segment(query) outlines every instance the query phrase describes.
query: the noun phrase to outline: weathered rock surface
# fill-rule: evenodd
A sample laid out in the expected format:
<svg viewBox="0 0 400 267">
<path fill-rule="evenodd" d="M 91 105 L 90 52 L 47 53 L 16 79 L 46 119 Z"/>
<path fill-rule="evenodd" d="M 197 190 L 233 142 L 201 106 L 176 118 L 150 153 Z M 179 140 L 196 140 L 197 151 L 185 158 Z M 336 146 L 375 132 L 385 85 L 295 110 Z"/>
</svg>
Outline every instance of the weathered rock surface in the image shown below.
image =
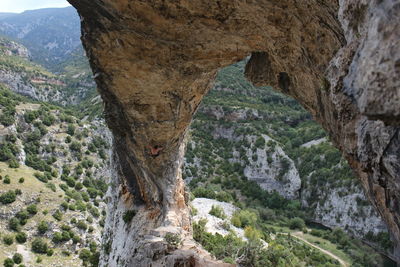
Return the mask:
<svg viewBox="0 0 400 267">
<path fill-rule="evenodd" d="M 190 225 L 180 170 L 184 148 L 184 139 L 187 128 L 202 98 L 207 92 L 218 68 L 228 65 L 252 54 L 246 68 L 247 77 L 257 85 L 270 85 L 295 98 L 307 108 L 330 134 L 333 141 L 343 152 L 360 179 L 368 195 L 388 225 L 396 242 L 400 243 L 400 204 L 399 69 L 400 52 L 398 48 L 400 27 L 400 3 L 395 0 L 383 0 L 299 1 L 292 0 L 274 1 L 265 0 L 257 1 L 222 0 L 218 1 L 165 1 L 69 0 L 77 9 L 82 19 L 82 39 L 90 60 L 105 105 L 107 121 L 114 135 L 114 186 L 109 204 L 109 213 L 105 236 L 112 241 L 110 253 L 102 255 L 102 264 L 110 266 L 150 266 L 194 266 L 207 265 L 188 245 L 170 252 L 162 238 L 166 232 L 175 232 L 190 241 Z M 129 226 L 121 218 L 123 212 L 131 209 L 139 211 Z"/>
</svg>

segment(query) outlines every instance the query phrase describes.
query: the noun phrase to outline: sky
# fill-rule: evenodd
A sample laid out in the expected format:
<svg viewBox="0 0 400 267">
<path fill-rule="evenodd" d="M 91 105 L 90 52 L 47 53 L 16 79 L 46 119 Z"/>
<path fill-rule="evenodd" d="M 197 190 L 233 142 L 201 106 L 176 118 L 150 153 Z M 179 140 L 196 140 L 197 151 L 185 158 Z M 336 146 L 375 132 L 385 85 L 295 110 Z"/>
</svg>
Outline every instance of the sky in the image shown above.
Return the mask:
<svg viewBox="0 0 400 267">
<path fill-rule="evenodd" d="M 30 10 L 43 8 L 56 7 L 65 7 L 71 5 L 65 0 L 0 0 L 0 12 L 11 12 L 18 13 L 22 12 L 26 10 Z"/>
</svg>

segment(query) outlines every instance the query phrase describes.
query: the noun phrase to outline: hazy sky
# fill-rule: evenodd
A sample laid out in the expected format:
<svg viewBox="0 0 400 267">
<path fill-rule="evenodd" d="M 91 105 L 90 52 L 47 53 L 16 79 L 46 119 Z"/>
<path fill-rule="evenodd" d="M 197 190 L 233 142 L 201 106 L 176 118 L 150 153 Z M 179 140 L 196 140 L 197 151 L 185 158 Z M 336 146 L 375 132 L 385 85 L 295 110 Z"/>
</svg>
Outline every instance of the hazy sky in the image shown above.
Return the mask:
<svg viewBox="0 0 400 267">
<path fill-rule="evenodd" d="M 30 10 L 43 8 L 54 7 L 64 7 L 69 6 L 69 3 L 65 0 L 0 0 L 0 12 L 14 12 L 18 13 L 22 12 L 26 10 Z"/>
</svg>

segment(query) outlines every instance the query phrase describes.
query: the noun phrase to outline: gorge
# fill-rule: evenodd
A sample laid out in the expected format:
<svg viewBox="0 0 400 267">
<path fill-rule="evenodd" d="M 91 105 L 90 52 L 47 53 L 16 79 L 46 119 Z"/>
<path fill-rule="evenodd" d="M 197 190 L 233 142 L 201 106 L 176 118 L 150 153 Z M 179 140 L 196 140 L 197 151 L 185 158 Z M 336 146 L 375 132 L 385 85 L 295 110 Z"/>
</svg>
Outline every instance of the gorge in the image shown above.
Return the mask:
<svg viewBox="0 0 400 267">
<path fill-rule="evenodd" d="M 191 239 L 188 201 L 181 175 L 187 128 L 203 97 L 209 90 L 218 69 L 251 56 L 246 66 L 246 77 L 256 85 L 269 85 L 299 101 L 328 132 L 334 144 L 341 150 L 361 181 L 366 193 L 390 229 L 399 252 L 400 240 L 400 166 L 399 162 L 400 86 L 398 76 L 400 72 L 400 17 L 400 3 L 394 0 L 368 1 L 343 0 L 339 1 L 241 1 L 165 1 L 69 0 L 81 16 L 83 42 L 101 95 L 105 104 L 106 120 L 114 136 L 113 161 L 113 183 L 108 205 L 108 215 L 105 227 L 105 237 L 110 246 L 110 254 L 101 254 L 101 264 L 111 266 L 200 266 L 223 265 L 214 262 Z M 184 240 L 182 248 L 171 251 L 161 240 L 167 233 L 177 234 Z M 128 226 L 122 219 L 122 214 L 133 209 L 136 215 Z"/>
</svg>

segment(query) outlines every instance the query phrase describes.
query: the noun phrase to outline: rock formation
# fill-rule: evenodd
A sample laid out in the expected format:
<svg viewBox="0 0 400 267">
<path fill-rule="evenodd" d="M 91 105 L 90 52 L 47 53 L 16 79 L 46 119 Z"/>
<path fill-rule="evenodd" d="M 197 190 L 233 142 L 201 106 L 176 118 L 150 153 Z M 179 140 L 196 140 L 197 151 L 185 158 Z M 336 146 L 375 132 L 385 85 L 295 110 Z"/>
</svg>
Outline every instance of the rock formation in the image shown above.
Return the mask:
<svg viewBox="0 0 400 267">
<path fill-rule="evenodd" d="M 106 251 L 101 257 L 102 266 L 175 266 L 215 266 L 190 240 L 190 223 L 180 169 L 184 152 L 185 133 L 202 98 L 208 91 L 218 69 L 252 55 L 246 66 L 246 75 L 255 85 L 270 85 L 296 99 L 309 110 L 330 134 L 333 141 L 342 151 L 361 180 L 367 194 L 388 225 L 397 244 L 400 244 L 400 140 L 399 136 L 400 114 L 400 49 L 400 3 L 395 0 L 342 0 L 338 1 L 322 0 L 299 1 L 291 0 L 272 1 L 268 0 L 169 1 L 161 0 L 132 1 L 112 0 L 68 0 L 78 10 L 82 21 L 82 40 L 88 55 L 104 103 L 107 122 L 114 135 L 114 181 L 109 197 L 109 210 L 104 239 Z M 179 249 L 171 248 L 163 237 L 167 232 L 179 235 L 184 243 Z M 135 210 L 136 214 L 129 223 L 122 219 L 125 211 Z"/>
</svg>

